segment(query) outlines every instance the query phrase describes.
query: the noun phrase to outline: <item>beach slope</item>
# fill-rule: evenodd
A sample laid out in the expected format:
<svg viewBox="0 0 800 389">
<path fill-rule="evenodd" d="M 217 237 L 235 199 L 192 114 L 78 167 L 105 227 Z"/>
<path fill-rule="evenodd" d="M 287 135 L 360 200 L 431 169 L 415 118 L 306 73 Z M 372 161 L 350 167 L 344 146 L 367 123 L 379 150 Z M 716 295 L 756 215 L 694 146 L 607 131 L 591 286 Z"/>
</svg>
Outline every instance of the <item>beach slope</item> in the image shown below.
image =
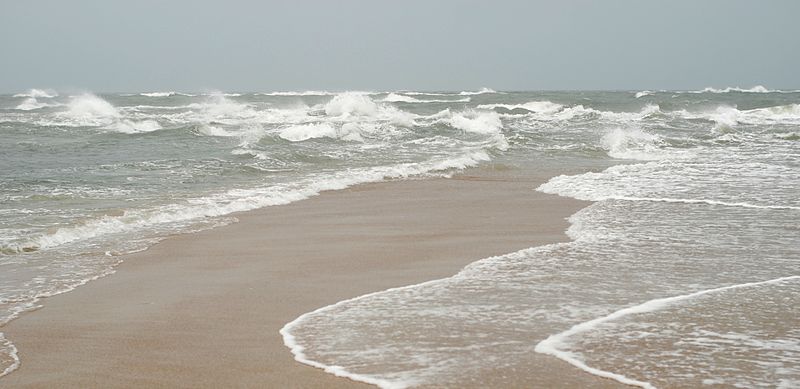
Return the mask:
<svg viewBox="0 0 800 389">
<path fill-rule="evenodd" d="M 362 185 L 284 206 L 272 207 L 236 215 L 241 222 L 212 230 L 170 237 L 148 250 L 127 256 L 114 274 L 67 293 L 43 300 L 44 308 L 22 316 L 2 329 L 20 350 L 21 368 L 0 380 L 0 384 L 15 387 L 355 387 L 363 384 L 329 375 L 320 370 L 297 363 L 279 335 L 280 328 L 305 312 L 366 293 L 450 276 L 472 261 L 537 245 L 566 240 L 567 217 L 587 204 L 583 202 L 535 192 L 534 188 L 558 172 L 544 171 L 534 172 L 486 167 L 472 170 L 451 179 L 411 180 Z M 582 385 L 611 384 L 580 372 L 555 359 L 543 356 L 551 377 L 538 384 L 568 383 Z"/>
</svg>

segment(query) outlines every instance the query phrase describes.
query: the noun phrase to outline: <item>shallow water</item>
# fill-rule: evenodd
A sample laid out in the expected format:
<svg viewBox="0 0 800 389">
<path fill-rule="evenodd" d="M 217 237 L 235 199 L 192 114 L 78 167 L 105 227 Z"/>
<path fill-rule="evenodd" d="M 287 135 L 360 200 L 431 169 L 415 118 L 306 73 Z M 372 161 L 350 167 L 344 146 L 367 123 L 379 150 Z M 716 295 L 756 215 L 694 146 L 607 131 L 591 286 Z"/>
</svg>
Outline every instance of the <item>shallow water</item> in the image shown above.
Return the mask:
<svg viewBox="0 0 800 389">
<path fill-rule="evenodd" d="M 323 191 L 365 182 L 450 173 L 491 160 L 531 170 L 541 166 L 613 166 L 601 172 L 554 178 L 537 190 L 597 202 L 572 217 L 571 242 L 530 249 L 474 263 L 452 278 L 359 298 L 303 316 L 285 328 L 284 335 L 300 358 L 382 386 L 510 384 L 486 371 L 539 373 L 541 358 L 559 358 L 594 373 L 640 385 L 693 387 L 708 384 L 751 386 L 798 385 L 797 279 L 800 256 L 800 146 L 800 92 L 724 89 L 690 92 L 344 92 L 225 93 L 185 94 L 170 92 L 100 95 L 33 90 L 14 96 L 0 96 L 0 129 L 4 142 L 0 163 L 0 324 L 37 305 L 38 298 L 62 292 L 112 271 L 121 254 L 146 248 L 170 233 L 204 229 L 231 222 L 233 212 L 298 201 Z M 616 317 L 615 312 L 664 298 L 763 281 L 771 282 L 705 293 Z M 16 366 L 13 343 L 0 338 L 0 373 Z"/>
</svg>

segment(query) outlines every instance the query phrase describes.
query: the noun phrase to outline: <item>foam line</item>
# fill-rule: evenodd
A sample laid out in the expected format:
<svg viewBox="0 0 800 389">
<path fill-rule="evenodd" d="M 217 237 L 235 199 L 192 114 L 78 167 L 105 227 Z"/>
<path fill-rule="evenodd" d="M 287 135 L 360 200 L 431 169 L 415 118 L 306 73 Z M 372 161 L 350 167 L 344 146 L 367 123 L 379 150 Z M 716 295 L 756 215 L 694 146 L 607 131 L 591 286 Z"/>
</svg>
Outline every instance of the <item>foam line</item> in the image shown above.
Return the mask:
<svg viewBox="0 0 800 389">
<path fill-rule="evenodd" d="M 535 352 L 551 355 L 589 373 L 600 377 L 612 379 L 624 384 L 649 389 L 656 389 L 653 385 L 647 382 L 633 379 L 617 373 L 606 371 L 589 366 L 569 352 L 557 349 L 565 343 L 565 339 L 580 333 L 591 331 L 601 324 L 630 315 L 656 311 L 676 302 L 689 299 L 708 294 L 735 289 L 781 283 L 785 281 L 800 279 L 799 275 L 795 275 L 764 281 L 739 284 L 704 290 L 688 294 L 650 300 L 643 303 L 616 311 L 608 315 L 575 325 L 566 331 L 552 335 L 535 345 Z"/>
<path fill-rule="evenodd" d="M 310 359 L 305 353 L 305 347 L 297 343 L 296 337 L 290 332 L 308 317 L 324 312 L 329 311 L 346 304 L 364 299 L 380 294 L 420 287 L 439 282 L 448 278 L 443 278 L 416 284 L 392 288 L 366 294 L 334 303 L 303 314 L 285 325 L 279 331 L 283 338 L 285 346 L 289 348 L 293 355 L 296 361 L 313 367 L 319 368 L 330 374 L 374 385 L 384 389 L 402 389 L 412 385 L 408 383 L 400 382 L 395 382 L 371 377 L 350 372 L 342 367 L 338 366 L 327 365 Z"/>
<path fill-rule="evenodd" d="M 317 314 L 329 311 L 346 304 L 378 295 L 436 284 L 456 277 L 471 266 L 484 261 L 497 259 L 529 252 L 546 246 L 536 246 L 508 254 L 484 258 L 467 265 L 462 270 L 451 276 L 415 284 L 391 288 L 362 295 L 334 303 L 303 314 L 285 325 L 279 331 L 283 338 L 285 346 L 289 348 L 296 361 L 314 367 L 322 369 L 327 373 L 378 386 L 384 389 L 402 389 L 414 385 L 414 383 L 406 382 L 394 382 L 375 378 L 350 372 L 339 366 L 327 365 L 310 359 L 305 353 L 305 347 L 297 343 L 296 338 L 291 331 L 307 318 Z"/>
<path fill-rule="evenodd" d="M 752 204 L 743 202 L 727 202 L 715 200 L 701 199 L 687 199 L 665 198 L 652 198 L 640 197 L 618 196 L 614 196 L 605 198 L 603 199 L 612 199 L 632 201 L 645 201 L 658 202 L 677 203 L 700 204 L 718 205 L 732 207 L 737 207 L 761 209 L 772 209 L 795 210 L 800 210 L 800 207 L 794 206 L 761 205 Z"/>
<path fill-rule="evenodd" d="M 11 357 L 12 361 L 11 365 L 7 367 L 0 373 L 0 377 L 7 375 L 17 369 L 20 365 L 20 360 L 18 356 L 18 350 L 14 344 L 4 337 L 3 333 L 0 333 L 0 345 L 7 349 L 8 355 Z"/>
</svg>

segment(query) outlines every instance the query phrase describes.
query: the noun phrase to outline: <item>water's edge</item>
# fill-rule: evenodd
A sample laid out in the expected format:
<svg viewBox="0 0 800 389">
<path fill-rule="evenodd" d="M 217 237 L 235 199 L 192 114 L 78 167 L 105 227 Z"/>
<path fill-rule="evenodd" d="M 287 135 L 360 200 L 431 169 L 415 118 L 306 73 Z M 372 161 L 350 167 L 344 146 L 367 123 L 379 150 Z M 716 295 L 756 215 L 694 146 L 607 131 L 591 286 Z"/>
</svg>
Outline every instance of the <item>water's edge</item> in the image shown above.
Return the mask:
<svg viewBox="0 0 800 389">
<path fill-rule="evenodd" d="M 334 303 L 303 314 L 290 322 L 286 323 L 279 331 L 283 339 L 284 344 L 291 352 L 297 362 L 322 370 L 337 377 L 346 378 L 355 381 L 377 386 L 384 389 L 401 389 L 407 386 L 392 382 L 350 372 L 339 366 L 327 365 L 309 358 L 304 351 L 304 347 L 297 342 L 291 330 L 309 316 L 328 311 L 346 304 L 368 298 L 382 293 L 398 291 L 435 284 L 455 277 L 465 269 L 480 262 L 498 259 L 516 253 L 553 245 L 560 245 L 575 241 L 572 237 L 568 235 L 567 231 L 572 224 L 571 220 L 562 235 L 568 237 L 568 241 L 544 243 L 513 252 L 478 259 L 462 267 L 450 276 L 397 287 L 389 288 L 361 295 Z M 588 200 L 588 204 L 572 214 L 565 215 L 565 219 L 570 220 L 573 215 L 597 202 Z M 560 174 L 557 173 L 539 183 L 544 184 Z M 555 195 L 572 200 L 583 202 L 587 201 L 564 196 Z M 586 169 L 577 173 L 572 171 L 572 174 L 581 174 L 591 170 Z M 592 374 L 600 378 L 610 378 L 600 375 Z"/>
<path fill-rule="evenodd" d="M 116 262 L 112 264 L 108 270 L 69 288 L 50 294 L 37 297 L 7 320 L 0 324 L 0 330 L 8 324 L 24 315 L 46 307 L 45 303 L 48 298 L 61 295 L 75 290 L 94 281 L 115 274 L 120 266 L 132 255 L 146 251 L 170 239 L 180 236 L 190 235 L 231 225 L 240 221 L 238 217 L 250 213 L 254 213 L 266 208 L 271 207 L 292 204 L 330 193 L 353 189 L 363 186 L 379 185 L 384 183 L 423 180 L 450 179 L 458 175 L 466 175 L 473 171 L 485 168 L 484 163 L 479 165 L 463 168 L 458 168 L 439 172 L 433 171 L 401 178 L 395 177 L 387 177 L 378 181 L 357 182 L 337 189 L 327 189 L 311 194 L 304 198 L 284 204 L 271 204 L 256 208 L 243 211 L 239 211 L 222 216 L 221 222 L 212 224 L 205 228 L 185 230 L 177 230 L 163 236 L 158 237 L 157 241 L 143 248 L 123 253 L 115 256 Z M 9 355 L 12 359 L 12 363 L 0 373 L 0 379 L 11 374 L 19 368 L 22 362 L 19 356 L 20 351 L 11 340 L 5 337 L 4 333 L 0 331 L 0 345 L 7 349 Z"/>
</svg>

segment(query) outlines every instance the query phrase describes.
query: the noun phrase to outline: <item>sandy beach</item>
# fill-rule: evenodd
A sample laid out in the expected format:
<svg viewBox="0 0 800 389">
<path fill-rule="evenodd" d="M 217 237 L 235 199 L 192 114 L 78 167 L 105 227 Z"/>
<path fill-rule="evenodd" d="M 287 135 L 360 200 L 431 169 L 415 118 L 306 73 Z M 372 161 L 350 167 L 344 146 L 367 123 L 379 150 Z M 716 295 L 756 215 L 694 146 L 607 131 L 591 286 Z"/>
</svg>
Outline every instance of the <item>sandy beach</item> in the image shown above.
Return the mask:
<svg viewBox="0 0 800 389">
<path fill-rule="evenodd" d="M 24 315 L 1 329 L 18 346 L 21 368 L 0 380 L 7 387 L 368 387 L 295 362 L 278 331 L 283 325 L 304 313 L 338 301 L 374 291 L 446 277 L 475 260 L 536 245 L 566 240 L 567 217 L 587 203 L 533 191 L 539 184 L 558 172 L 535 172 L 489 167 L 474 169 L 450 179 L 399 181 L 364 185 L 328 193 L 301 202 L 238 214 L 239 223 L 198 233 L 170 237 L 146 251 L 127 256 L 115 273 L 71 292 L 43 300 L 44 308 Z M 519 376 L 519 386 L 609 386 L 613 383 L 587 375 L 556 359 L 542 356 L 542 375 L 532 383 L 528 374 Z"/>
</svg>

